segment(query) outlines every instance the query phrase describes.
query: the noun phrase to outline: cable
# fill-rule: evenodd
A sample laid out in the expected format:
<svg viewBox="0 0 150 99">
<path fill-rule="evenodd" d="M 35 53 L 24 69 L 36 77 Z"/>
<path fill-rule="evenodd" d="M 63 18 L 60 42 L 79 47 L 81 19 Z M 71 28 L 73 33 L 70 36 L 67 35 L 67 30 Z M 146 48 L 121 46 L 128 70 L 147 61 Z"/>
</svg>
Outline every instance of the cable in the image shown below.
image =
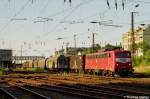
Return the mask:
<svg viewBox="0 0 150 99">
<path fill-rule="evenodd" d="M 18 12 L 13 15 L 11 19 L 15 18 L 15 17 L 21 13 L 23 11 L 30 1 L 31 0 L 29 0 L 20 8 L 22 9 L 18 10 Z M 0 33 L 4 30 L 10 25 L 12 21 L 10 19 L 9 22 L 8 22 L 0 29 Z"/>
<path fill-rule="evenodd" d="M 50 0 L 48 0 L 42 9 L 41 9 L 39 14 L 42 14 L 46 8 L 49 4 Z"/>
<path fill-rule="evenodd" d="M 92 1 L 95 1 L 93 0 L 87 0 L 89 1 L 84 2 L 86 1 L 80 3 L 80 4 L 77 5 L 71 8 L 71 10 L 72 11 L 61 20 L 66 20 L 76 9 L 83 5 L 88 3 Z M 58 24 L 53 27 L 55 28 L 52 28 L 52 30 L 50 32 L 46 33 L 40 37 L 45 38 L 43 37 L 50 35 L 48 34 L 52 32 L 62 24 L 60 23 L 58 23 Z M 55 16 L 65 12 L 66 11 L 70 10 L 70 9 L 67 9 L 63 10 L 59 12 L 52 15 L 50 16 Z"/>
<path fill-rule="evenodd" d="M 75 8 L 77 8 L 81 6 L 90 2 L 95 1 L 93 0 L 87 0 L 86 2 L 84 1 L 79 4 L 68 9 L 68 8 L 65 9 L 52 15 L 51 15 L 47 17 L 51 17 L 59 15 L 69 10 L 71 10 Z"/>
<path fill-rule="evenodd" d="M 149 3 L 150 3 L 150 2 L 146 1 L 142 1 L 138 0 L 140 1 L 136 1 L 134 2 L 146 3 L 146 4 Z"/>
<path fill-rule="evenodd" d="M 115 7 L 112 8 L 114 9 L 108 9 L 104 11 L 101 13 L 99 12 L 94 14 L 81 19 L 79 19 L 83 21 L 96 16 L 97 15 L 99 15 L 99 13 L 103 15 L 109 12 L 110 11 L 115 10 Z M 124 3 L 127 5 L 133 3 L 133 0 L 132 2 Z M 121 4 L 119 5 L 117 6 L 119 7 L 123 5 Z M 116 17 L 116 16 L 115 15 L 115 17 Z M 77 18 L 77 20 L 78 20 L 78 19 Z"/>
</svg>

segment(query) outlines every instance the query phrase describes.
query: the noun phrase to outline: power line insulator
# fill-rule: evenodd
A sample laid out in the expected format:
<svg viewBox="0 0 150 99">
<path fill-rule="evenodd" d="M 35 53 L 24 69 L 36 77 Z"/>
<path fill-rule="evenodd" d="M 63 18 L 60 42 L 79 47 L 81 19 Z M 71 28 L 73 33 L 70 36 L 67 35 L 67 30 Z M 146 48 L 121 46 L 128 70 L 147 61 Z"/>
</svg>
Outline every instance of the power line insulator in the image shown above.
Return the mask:
<svg viewBox="0 0 150 99">
<path fill-rule="evenodd" d="M 117 0 L 115 0 L 115 5 L 117 11 Z"/>
<path fill-rule="evenodd" d="M 124 1 L 125 0 L 122 0 L 122 6 L 124 11 L 124 5 L 125 7 Z"/>
<path fill-rule="evenodd" d="M 71 7 L 71 4 L 72 0 L 69 0 L 70 5 Z M 66 1 L 67 0 L 64 0 L 64 4 Z"/>
<path fill-rule="evenodd" d="M 110 5 L 108 0 L 105 1 L 107 1 L 107 5 L 110 10 Z"/>
</svg>

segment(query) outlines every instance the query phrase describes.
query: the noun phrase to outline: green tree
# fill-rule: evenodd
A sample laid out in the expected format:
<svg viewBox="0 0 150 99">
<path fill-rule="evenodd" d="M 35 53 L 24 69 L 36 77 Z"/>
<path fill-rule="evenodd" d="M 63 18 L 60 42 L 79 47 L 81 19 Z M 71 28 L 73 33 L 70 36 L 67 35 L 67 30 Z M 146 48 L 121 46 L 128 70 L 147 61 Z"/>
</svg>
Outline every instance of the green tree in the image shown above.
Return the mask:
<svg viewBox="0 0 150 99">
<path fill-rule="evenodd" d="M 136 49 L 141 48 L 143 51 L 143 56 L 139 57 L 134 57 L 133 61 L 133 65 L 136 66 L 149 66 L 150 64 L 150 45 L 146 42 L 142 42 L 144 43 L 139 43 L 135 45 L 135 47 Z"/>
<path fill-rule="evenodd" d="M 115 45 L 117 46 L 113 45 L 112 45 L 108 43 L 109 44 L 106 44 L 103 48 L 103 49 L 107 50 L 120 49 L 122 48 L 121 45 Z"/>
</svg>

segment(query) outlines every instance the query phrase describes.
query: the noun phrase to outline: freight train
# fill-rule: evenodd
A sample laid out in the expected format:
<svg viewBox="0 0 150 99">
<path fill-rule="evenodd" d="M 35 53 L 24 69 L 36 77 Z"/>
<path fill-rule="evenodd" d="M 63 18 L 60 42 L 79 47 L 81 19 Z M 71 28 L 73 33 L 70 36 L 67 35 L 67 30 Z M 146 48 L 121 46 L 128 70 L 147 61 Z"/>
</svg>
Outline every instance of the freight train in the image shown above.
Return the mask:
<svg viewBox="0 0 150 99">
<path fill-rule="evenodd" d="M 58 57 L 52 57 L 41 60 L 38 60 L 28 61 L 24 63 L 23 62 L 23 67 L 34 68 L 41 68 L 48 69 L 54 71 L 61 72 L 59 71 L 76 72 L 83 71 L 84 73 L 88 73 L 92 74 L 93 73 L 105 76 L 113 76 L 117 75 L 124 76 L 132 74 L 134 70 L 133 70 L 131 58 L 131 54 L 130 51 L 122 50 L 110 50 L 112 51 L 107 51 L 99 52 L 83 55 L 61 55 Z"/>
</svg>

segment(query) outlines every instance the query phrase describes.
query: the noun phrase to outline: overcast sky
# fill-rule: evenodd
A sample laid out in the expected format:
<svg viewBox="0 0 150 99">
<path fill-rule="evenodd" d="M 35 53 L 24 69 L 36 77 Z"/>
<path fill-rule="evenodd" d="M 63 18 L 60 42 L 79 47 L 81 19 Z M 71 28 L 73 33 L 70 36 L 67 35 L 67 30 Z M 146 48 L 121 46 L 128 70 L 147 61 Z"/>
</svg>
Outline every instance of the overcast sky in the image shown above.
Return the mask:
<svg viewBox="0 0 150 99">
<path fill-rule="evenodd" d="M 68 0 L 64 4 L 64 0 L 0 0 L 0 41 L 0 48 L 3 49 L 7 48 L 9 49 L 13 49 L 14 55 L 20 55 L 21 45 L 23 50 L 23 55 L 43 55 L 47 56 L 51 55 L 54 51 L 62 48 L 62 45 L 65 46 L 65 44 L 69 42 L 69 46 L 73 47 L 74 45 L 73 35 L 76 34 L 77 42 L 77 48 L 82 46 L 86 47 L 91 45 L 92 39 L 91 40 L 92 33 L 96 33 L 95 38 L 96 43 L 100 43 L 103 45 L 106 43 L 116 44 L 121 42 L 121 35 L 126 32 L 130 29 L 131 17 L 131 12 L 133 11 L 137 12 L 135 15 L 135 21 L 136 27 L 143 23 L 148 24 L 150 21 L 150 0 L 123 0 L 125 5 L 123 10 L 122 4 L 122 0 L 117 0 L 117 10 L 115 4 L 115 0 L 109 0 L 110 9 L 108 6 L 106 0 L 72 0 L 71 5 L 70 5 Z M 92 23 L 89 23 L 93 21 L 101 22 L 101 25 Z M 57 38 L 64 38 L 58 41 Z M 105 26 L 107 25 L 115 25 L 113 26 Z"/>
</svg>

